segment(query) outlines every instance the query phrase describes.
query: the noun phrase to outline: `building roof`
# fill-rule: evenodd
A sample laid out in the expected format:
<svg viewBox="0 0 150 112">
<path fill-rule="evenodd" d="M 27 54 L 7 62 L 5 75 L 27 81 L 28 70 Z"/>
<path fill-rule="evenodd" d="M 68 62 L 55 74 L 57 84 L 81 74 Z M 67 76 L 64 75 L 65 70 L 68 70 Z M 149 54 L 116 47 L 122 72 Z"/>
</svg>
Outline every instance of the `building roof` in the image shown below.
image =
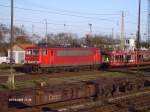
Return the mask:
<svg viewBox="0 0 150 112">
<path fill-rule="evenodd" d="M 13 47 L 13 51 L 24 51 L 28 48 L 35 47 L 37 46 L 33 44 L 15 44 Z M 10 48 L 9 47 L 8 52 L 10 52 Z"/>
<path fill-rule="evenodd" d="M 32 44 L 17 44 L 17 46 L 25 50 L 26 48 L 31 47 L 36 47 L 36 45 Z"/>
</svg>

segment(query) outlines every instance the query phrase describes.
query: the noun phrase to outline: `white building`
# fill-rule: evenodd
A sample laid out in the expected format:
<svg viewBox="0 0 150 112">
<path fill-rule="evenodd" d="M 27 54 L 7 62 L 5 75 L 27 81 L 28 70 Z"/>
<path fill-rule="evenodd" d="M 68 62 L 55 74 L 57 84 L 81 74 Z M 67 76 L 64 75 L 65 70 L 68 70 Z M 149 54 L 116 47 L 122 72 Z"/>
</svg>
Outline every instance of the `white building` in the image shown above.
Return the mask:
<svg viewBox="0 0 150 112">
<path fill-rule="evenodd" d="M 125 50 L 134 50 L 136 47 L 136 40 L 133 38 L 129 38 L 125 39 L 125 44 L 124 42 Z"/>
<path fill-rule="evenodd" d="M 25 49 L 28 47 L 35 47 L 35 45 L 29 44 L 16 44 L 18 45 L 14 45 L 13 48 L 13 58 L 16 64 L 20 64 L 24 63 L 25 57 Z M 10 48 L 8 51 L 8 57 L 10 57 Z"/>
</svg>

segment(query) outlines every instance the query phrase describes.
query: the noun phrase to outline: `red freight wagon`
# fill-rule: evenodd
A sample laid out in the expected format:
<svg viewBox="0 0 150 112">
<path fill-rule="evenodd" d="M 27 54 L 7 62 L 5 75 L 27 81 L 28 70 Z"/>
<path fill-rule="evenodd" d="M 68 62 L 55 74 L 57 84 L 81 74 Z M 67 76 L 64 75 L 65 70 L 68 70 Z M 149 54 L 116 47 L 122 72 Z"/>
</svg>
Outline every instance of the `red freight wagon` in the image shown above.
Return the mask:
<svg viewBox="0 0 150 112">
<path fill-rule="evenodd" d="M 96 68 L 100 66 L 101 62 L 101 55 L 98 48 L 47 48 L 33 47 L 31 48 L 27 48 L 26 50 L 26 54 L 25 58 L 27 66 L 31 71 L 31 66 L 33 70 L 41 68 L 42 70 L 47 69 L 48 71 L 54 69 L 72 69 L 70 68 L 75 69 L 73 68 L 78 69 L 84 67 L 90 67 L 90 68 L 94 67 Z"/>
</svg>

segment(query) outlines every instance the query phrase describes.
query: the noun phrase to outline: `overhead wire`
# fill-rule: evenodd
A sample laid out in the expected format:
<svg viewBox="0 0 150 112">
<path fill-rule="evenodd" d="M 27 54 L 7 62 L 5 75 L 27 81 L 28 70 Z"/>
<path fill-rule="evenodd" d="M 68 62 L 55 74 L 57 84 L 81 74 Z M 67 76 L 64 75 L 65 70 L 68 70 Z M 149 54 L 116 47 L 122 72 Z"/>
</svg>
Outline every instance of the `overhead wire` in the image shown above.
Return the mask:
<svg viewBox="0 0 150 112">
<path fill-rule="evenodd" d="M 89 19 L 102 20 L 103 21 L 114 22 L 114 20 L 112 20 L 104 18 L 93 17 L 78 15 L 73 14 L 69 14 L 58 12 L 49 11 L 43 10 L 34 9 L 19 7 L 14 7 L 14 8 L 22 10 L 30 11 L 39 12 L 45 13 L 54 14 L 60 15 L 69 16 L 81 18 Z M 1 7 L 11 7 L 8 5 L 4 5 L 0 4 Z"/>
<path fill-rule="evenodd" d="M 89 16 L 82 16 L 84 15 L 82 14 L 95 15 L 117 15 L 117 16 L 120 14 L 102 14 L 90 13 L 82 12 L 74 11 L 70 11 L 62 9 L 51 9 L 56 11 L 44 10 L 35 9 L 20 7 L 14 7 L 14 8 L 27 11 L 39 12 L 39 13 L 43 12 L 42 13 L 54 14 L 68 16 L 81 18 L 90 19 L 94 20 L 92 19 L 98 20 L 112 22 L 116 22 L 115 20 L 111 20 L 106 18 L 93 17 Z M 15 20 L 18 21 L 26 22 L 35 23 L 40 23 L 45 24 L 39 21 L 22 20 Z M 57 25 L 63 26 L 65 24 L 56 23 L 52 23 L 48 22 L 48 24 Z M 9 7 L 11 6 L 7 5 L 0 4 L 0 7 Z M 76 27 L 74 26 L 81 27 L 80 25 L 73 25 L 67 24 L 67 26 L 71 26 Z M 126 21 L 126 23 L 133 24 L 137 24 L 134 22 Z M 72 14 L 73 13 L 79 13 L 77 14 Z M 70 13 L 71 13 L 71 14 L 67 14 Z M 80 15 L 81 13 L 82 15 Z"/>
<path fill-rule="evenodd" d="M 17 9 L 19 9 L 29 11 L 39 12 L 43 12 L 53 14 L 63 15 L 77 17 L 88 19 L 94 19 L 99 20 L 112 22 L 116 22 L 116 21 L 104 18 L 92 17 L 82 16 L 80 15 L 68 14 L 57 12 L 48 11 L 42 10 L 33 9 L 18 7 L 14 7 Z M 138 24 L 135 22 L 126 21 L 126 23 L 134 24 Z M 0 4 L 1 7 L 11 7 L 8 5 L 4 5 Z M 96 14 L 99 15 L 106 15 L 104 14 Z M 74 11 L 67 11 L 70 12 L 76 12 Z M 51 24 L 55 24 L 53 23 L 48 23 Z M 83 13 L 82 11 L 80 14 Z M 88 13 L 91 14 L 93 13 Z M 112 14 L 107 14 L 110 15 Z M 116 15 L 118 15 L 117 13 Z M 62 25 L 61 23 L 60 25 Z"/>
<path fill-rule="evenodd" d="M 24 22 L 36 24 L 46 24 L 44 22 L 38 21 L 22 20 L 20 20 L 17 19 L 13 21 L 20 22 Z M 79 28 L 88 26 L 87 25 L 87 24 L 83 26 L 84 25 L 78 25 L 66 24 L 66 26 L 70 28 L 71 27 L 78 27 Z M 64 24 L 62 23 L 55 23 L 47 22 L 47 24 L 55 25 L 64 27 Z M 97 26 L 93 25 L 93 29 L 94 28 L 107 29 L 105 28 L 104 28 Z M 11 20 L 8 18 L 2 18 L 3 20 Z M 110 29 L 110 28 L 106 28 L 108 29 Z M 1 19 L 1 18 L 0 18 L 0 19 Z"/>
</svg>

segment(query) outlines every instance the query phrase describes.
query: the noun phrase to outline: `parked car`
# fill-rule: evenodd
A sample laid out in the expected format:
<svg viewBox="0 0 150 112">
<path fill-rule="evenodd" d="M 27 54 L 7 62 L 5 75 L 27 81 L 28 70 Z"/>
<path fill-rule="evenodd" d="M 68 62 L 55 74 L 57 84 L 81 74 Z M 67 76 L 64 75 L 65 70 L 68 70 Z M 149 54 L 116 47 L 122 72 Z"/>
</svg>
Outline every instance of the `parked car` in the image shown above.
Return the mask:
<svg viewBox="0 0 150 112">
<path fill-rule="evenodd" d="M 9 57 L 0 57 L 0 64 L 10 64 L 11 60 Z M 13 62 L 12 60 L 13 64 L 15 63 L 14 59 Z"/>
</svg>

